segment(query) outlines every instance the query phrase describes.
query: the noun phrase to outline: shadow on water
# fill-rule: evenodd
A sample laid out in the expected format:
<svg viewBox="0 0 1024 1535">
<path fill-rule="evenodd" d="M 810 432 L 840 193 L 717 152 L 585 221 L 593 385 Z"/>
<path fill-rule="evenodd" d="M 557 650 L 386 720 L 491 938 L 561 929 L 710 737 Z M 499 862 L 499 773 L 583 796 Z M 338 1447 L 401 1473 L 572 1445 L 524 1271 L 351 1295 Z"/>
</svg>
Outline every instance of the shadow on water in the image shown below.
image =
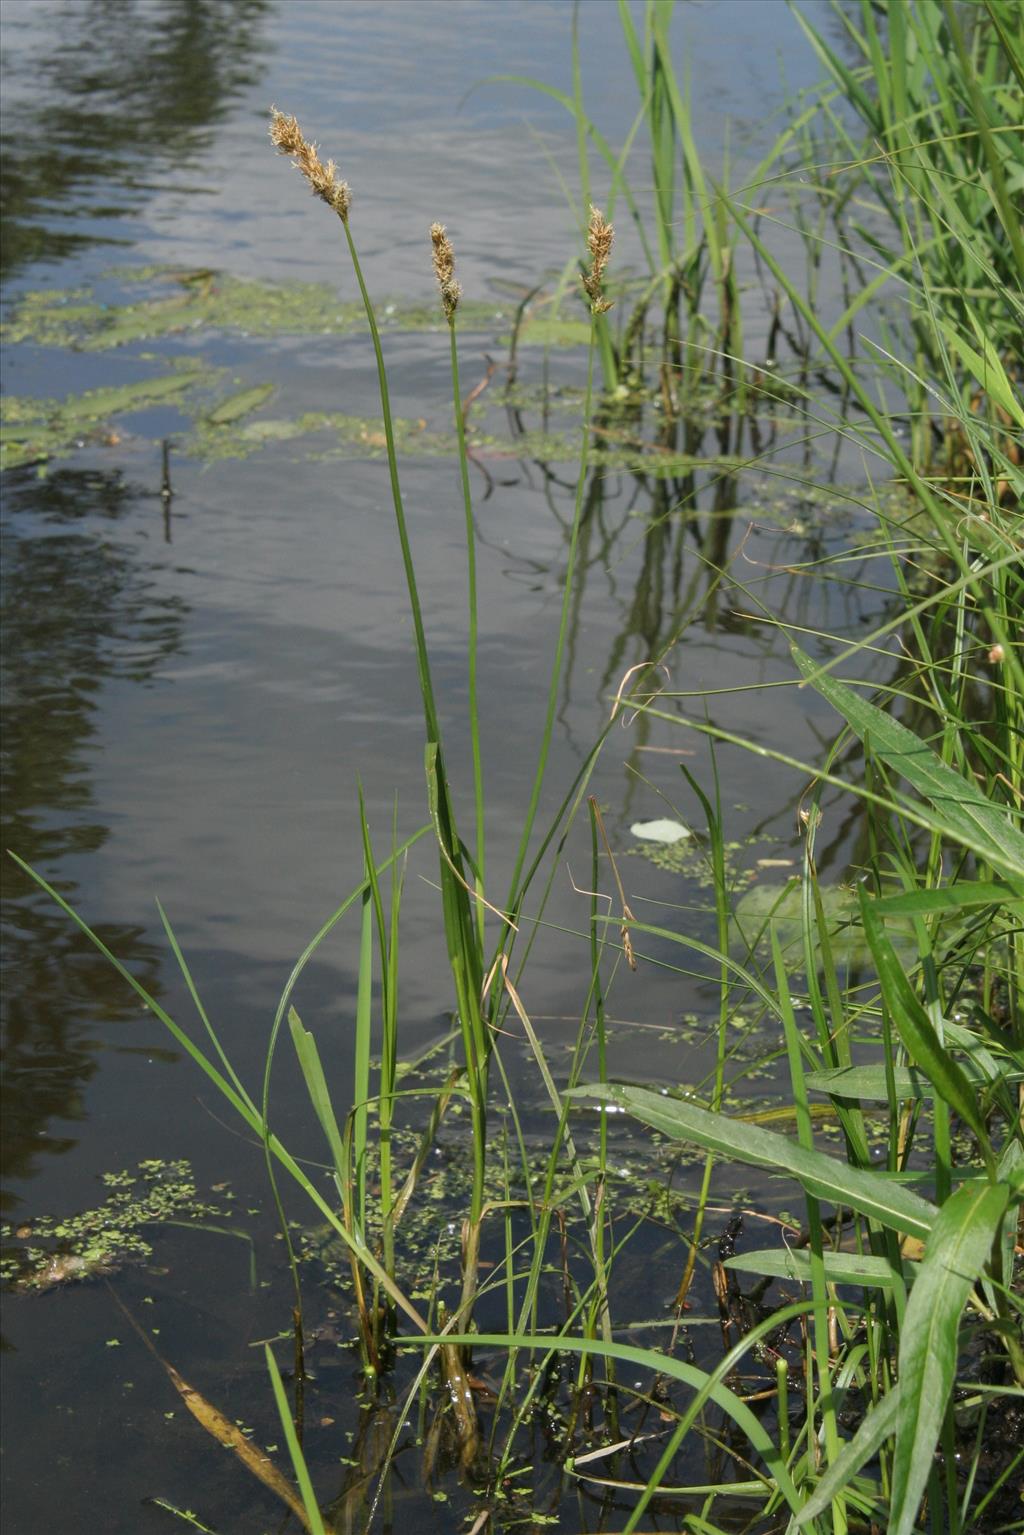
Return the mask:
<svg viewBox="0 0 1024 1535">
<path fill-rule="evenodd" d="M 99 747 L 96 717 L 106 684 L 118 679 L 145 685 L 181 644 L 186 610 L 181 600 L 153 594 L 145 567 L 117 527 L 134 505 L 138 492 L 118 474 L 64 470 L 40 482 L 33 473 L 10 474 L 5 485 L 2 579 L 3 648 L 2 845 L 53 876 L 62 894 L 75 899 L 74 859 L 98 851 L 109 832 L 95 817 L 89 758 Z M 63 914 L 5 858 L 2 867 L 5 980 L 3 1004 L 4 1069 L 3 1158 L 6 1179 L 29 1178 L 41 1152 L 64 1153 L 76 1145 L 73 1137 L 50 1135 L 51 1122 L 80 1119 L 82 1090 L 95 1070 L 101 1030 L 137 1015 L 137 1004 L 92 946 L 70 926 Z M 138 927 L 106 924 L 102 937 L 159 995 L 158 952 Z"/>
<path fill-rule="evenodd" d="M 261 29 L 268 11 L 267 0 L 158 0 L 95 0 L 49 5 L 14 0 L 7 13 L 8 51 L 4 69 L 7 107 L 2 135 L 2 206 L 5 229 L 0 274 L 8 278 L 32 263 L 56 262 L 92 245 L 129 243 L 111 236 L 111 221 L 129 215 L 156 189 L 165 173 L 193 165 L 241 92 L 260 78 Z M 24 79 L 20 67 L 19 28 L 45 27 L 46 47 L 29 41 Z"/>
</svg>

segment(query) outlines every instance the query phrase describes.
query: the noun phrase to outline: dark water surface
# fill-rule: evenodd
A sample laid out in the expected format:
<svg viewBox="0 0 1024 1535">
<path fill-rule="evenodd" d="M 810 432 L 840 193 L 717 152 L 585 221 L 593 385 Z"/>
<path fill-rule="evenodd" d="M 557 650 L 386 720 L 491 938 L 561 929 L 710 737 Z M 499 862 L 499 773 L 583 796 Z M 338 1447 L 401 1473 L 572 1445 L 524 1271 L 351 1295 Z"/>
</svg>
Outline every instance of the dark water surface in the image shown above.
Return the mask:
<svg viewBox="0 0 1024 1535">
<path fill-rule="evenodd" d="M 395 794 L 403 836 L 425 819 L 420 704 L 384 464 L 270 452 L 208 465 L 171 446 L 172 502 L 165 504 L 160 442 L 182 426 L 173 406 L 157 406 L 39 473 L 32 463 L 4 473 L 4 842 L 53 881 L 168 1010 L 191 1029 L 195 1014 L 160 927 L 155 896 L 170 916 L 208 1011 L 244 1081 L 256 1087 L 276 999 L 297 954 L 362 873 L 355 794 L 361 779 L 379 848 L 387 847 Z M 238 277 L 326 281 L 353 298 L 336 225 L 265 142 L 268 103 L 296 113 L 354 186 L 353 227 L 374 293 L 433 303 L 426 227 L 440 217 L 454 234 L 465 293 L 503 305 L 566 266 L 576 234 L 554 167 L 576 187 L 574 131 L 556 101 L 485 77 L 521 73 L 571 88 L 568 3 L 365 4 L 302 0 L 7 0 L 3 15 L 6 306 L 10 313 L 28 290 L 91 287 L 125 296 L 110 267 L 204 268 Z M 221 1531 L 279 1529 L 278 1507 L 196 1428 L 111 1297 L 145 1320 L 163 1355 L 264 1442 L 277 1437 L 259 1342 L 287 1325 L 289 1300 L 258 1151 L 236 1131 L 192 1064 L 58 909 L 4 864 L 4 1217 L 13 1230 L 95 1206 L 107 1193 L 99 1178 L 148 1158 L 189 1159 L 202 1192 L 229 1181 L 237 1199 L 230 1221 L 255 1242 L 256 1289 L 248 1289 L 248 1242 L 216 1231 L 161 1230 L 152 1261 L 97 1282 L 7 1298 L 5 1528 L 13 1535 L 73 1527 L 120 1535 L 185 1527 L 147 1498 L 163 1497 Z M 579 594 L 545 804 L 553 810 L 600 727 L 625 669 L 658 650 L 688 611 L 694 619 L 670 664 L 675 689 L 743 688 L 793 677 L 784 640 L 750 617 L 750 596 L 734 586 L 706 603 L 705 524 L 663 515 L 665 486 L 609 467 L 590 488 Z M 480 541 L 482 702 L 491 866 L 504 889 L 527 800 L 561 598 L 574 477 L 572 465 L 531 462 L 510 450 L 473 481 Z M 100 353 L 12 343 L 3 356 L 6 393 L 51 398 L 129 382 L 157 360 L 205 358 L 243 387 L 269 381 L 297 406 L 374 416 L 374 376 L 365 337 L 246 336 L 237 331 Z M 681 7 L 677 46 L 689 54 L 700 146 L 716 161 L 727 121 L 742 164 L 769 143 L 782 92 L 811 84 L 815 66 L 782 0 L 710 0 Z M 885 593 L 828 594 L 775 569 L 855 536 L 842 509 L 822 517 L 783 482 L 747 475 L 717 487 L 727 541 L 747 533 L 741 575 L 794 624 L 857 634 Z M 468 787 L 462 515 L 454 462 L 409 455 L 403 479 L 456 788 Z M 648 965 L 642 987 L 619 983 L 611 1070 L 670 1082 L 702 1078 L 711 1050 L 673 1031 L 685 1015 L 715 1016 L 710 989 Z M 677 745 L 706 773 L 698 737 L 670 727 L 613 737 L 594 782 L 615 846 L 629 849 L 631 821 L 697 809 L 679 775 Z M 402 938 L 402 1048 L 413 1054 L 448 1029 L 451 1000 L 431 888 L 437 864 L 425 841 L 410 860 Z M 725 749 L 719 763 L 730 837 L 756 839 L 738 860 L 793 856 L 798 781 L 770 762 Z M 342 924 L 305 974 L 296 1003 L 318 1038 L 339 1104 L 347 1103 L 358 930 Z M 823 705 L 784 688 L 725 694 L 708 705 L 714 723 L 814 760 L 834 727 Z M 584 84 L 603 132 L 619 145 L 636 109 L 615 6 L 590 0 L 579 15 Z M 525 995 L 557 1060 L 586 994 L 587 945 L 554 931 L 537 944 Z M 403 334 L 389 343 L 397 411 L 444 431 L 450 418 L 445 337 Z M 337 1351 L 323 1363 L 310 1456 L 320 1471 L 353 1452 L 345 1434 L 376 1432 L 351 1406 L 356 1358 Z M 700 882 L 624 859 L 636 913 L 712 932 Z M 413 1450 L 380 1527 L 457 1528 L 459 1517 L 420 1491 Z M 273 1103 L 292 1151 L 322 1156 L 288 1048 L 282 1050 Z M 582 823 L 555 884 L 552 921 L 583 929 L 590 839 Z M 464 389 L 481 380 L 507 321 L 463 339 Z M 837 814 L 822 863 L 837 871 L 848 830 Z M 508 1057 L 528 1103 L 542 1098 L 515 1046 Z M 562 1528 L 597 1528 L 587 1501 L 564 1510 Z M 539 386 L 545 358 L 524 347 L 521 379 Z M 769 321 L 753 302 L 748 341 L 755 356 Z M 672 1296 L 671 1268 L 644 1304 L 653 1313 Z M 549 364 L 578 386 L 579 360 L 566 353 Z M 696 501 L 705 516 L 717 493 L 707 473 Z"/>
</svg>

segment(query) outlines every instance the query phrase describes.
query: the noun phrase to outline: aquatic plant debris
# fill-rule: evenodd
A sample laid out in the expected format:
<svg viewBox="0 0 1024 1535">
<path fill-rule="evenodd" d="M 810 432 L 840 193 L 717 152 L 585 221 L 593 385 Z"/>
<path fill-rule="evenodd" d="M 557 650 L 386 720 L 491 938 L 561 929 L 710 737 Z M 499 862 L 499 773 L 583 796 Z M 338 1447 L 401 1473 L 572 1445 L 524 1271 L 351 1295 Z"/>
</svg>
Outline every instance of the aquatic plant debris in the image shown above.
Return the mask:
<svg viewBox="0 0 1024 1535">
<path fill-rule="evenodd" d="M 692 833 L 678 821 L 663 818 L 649 821 L 633 823 L 630 827 L 631 834 L 642 840 L 670 845 L 691 837 Z"/>
</svg>

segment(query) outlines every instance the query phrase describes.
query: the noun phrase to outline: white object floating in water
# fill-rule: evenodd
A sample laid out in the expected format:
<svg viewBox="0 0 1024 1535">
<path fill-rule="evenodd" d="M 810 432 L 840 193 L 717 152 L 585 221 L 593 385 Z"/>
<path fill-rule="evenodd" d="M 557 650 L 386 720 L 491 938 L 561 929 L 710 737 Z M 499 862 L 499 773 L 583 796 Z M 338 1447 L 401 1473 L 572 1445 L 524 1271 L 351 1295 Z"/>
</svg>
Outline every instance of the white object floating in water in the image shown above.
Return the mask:
<svg viewBox="0 0 1024 1535">
<path fill-rule="evenodd" d="M 667 818 L 644 822 L 638 822 L 631 825 L 630 830 L 631 834 L 640 839 L 666 844 L 672 844 L 691 837 L 690 831 L 679 822 Z"/>
</svg>

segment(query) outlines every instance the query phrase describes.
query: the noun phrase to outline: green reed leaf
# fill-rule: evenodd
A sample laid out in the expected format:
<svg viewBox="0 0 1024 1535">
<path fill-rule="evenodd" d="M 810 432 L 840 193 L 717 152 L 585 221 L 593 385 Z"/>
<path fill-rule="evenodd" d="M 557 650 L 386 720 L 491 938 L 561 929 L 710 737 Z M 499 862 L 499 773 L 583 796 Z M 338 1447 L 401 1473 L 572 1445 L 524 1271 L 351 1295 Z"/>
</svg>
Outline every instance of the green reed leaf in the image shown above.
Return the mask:
<svg viewBox="0 0 1024 1535">
<path fill-rule="evenodd" d="M 852 1439 L 847 1442 L 841 1452 L 818 1483 L 815 1490 L 796 1517 L 796 1525 L 803 1526 L 830 1508 L 837 1494 L 843 1490 L 861 1467 L 877 1454 L 883 1443 L 893 1434 L 898 1416 L 902 1391 L 900 1384 L 877 1402 L 864 1417 Z"/>
<path fill-rule="evenodd" d="M 857 1099 L 872 1102 L 889 1102 L 889 1075 L 885 1066 L 881 1064 L 823 1070 L 808 1073 L 805 1077 L 807 1088 L 843 1099 Z M 894 1068 L 890 1074 L 898 1101 L 931 1099 L 936 1096 L 937 1088 L 921 1071 L 913 1068 Z M 980 1091 L 991 1079 L 968 1063 L 961 1066 L 965 1078 Z M 1013 1083 L 1024 1080 L 1024 1071 L 1010 1070 L 999 1073 L 999 1081 Z"/>
<path fill-rule="evenodd" d="M 878 1172 L 852 1168 L 818 1151 L 802 1147 L 790 1138 L 646 1089 L 616 1084 L 591 1083 L 572 1090 L 567 1096 L 599 1099 L 617 1106 L 672 1138 L 683 1140 L 750 1165 L 765 1167 L 794 1176 L 809 1194 L 848 1206 L 892 1229 L 927 1238 L 937 1211 L 932 1204 Z"/>
<path fill-rule="evenodd" d="M 889 1535 L 911 1535 L 932 1466 L 935 1448 L 950 1397 L 956 1366 L 960 1317 L 976 1280 L 983 1271 L 1008 1203 L 1009 1191 L 1005 1185 L 970 1184 L 962 1185 L 943 1205 L 935 1222 L 907 1307 L 900 1339 L 899 1362 L 900 1393 L 893 1464 Z"/>
<path fill-rule="evenodd" d="M 871 900 L 861 890 L 860 899 L 862 921 L 878 974 L 884 1000 L 906 1048 L 936 1089 L 937 1095 L 973 1130 L 991 1176 L 995 1178 L 995 1163 L 987 1128 L 978 1108 L 977 1093 L 969 1078 L 942 1042 L 909 981 L 903 966 L 887 937 Z"/>
<path fill-rule="evenodd" d="M 829 1283 L 889 1289 L 902 1283 L 902 1277 L 896 1273 L 887 1259 L 866 1255 L 825 1251 L 821 1257 L 825 1280 Z M 781 1248 L 759 1249 L 726 1259 L 723 1264 L 725 1268 L 767 1277 L 783 1278 L 805 1283 L 811 1282 L 811 1253 L 805 1249 Z"/>
<path fill-rule="evenodd" d="M 807 681 L 826 698 L 863 742 L 869 742 L 872 753 L 901 776 L 931 807 L 930 820 L 935 831 L 975 851 L 995 868 L 1009 875 L 1024 876 L 1024 836 L 1001 808 L 985 796 L 975 783 L 947 766 L 927 744 L 848 685 L 823 672 L 808 656 L 793 646 L 794 660 Z"/>
</svg>

